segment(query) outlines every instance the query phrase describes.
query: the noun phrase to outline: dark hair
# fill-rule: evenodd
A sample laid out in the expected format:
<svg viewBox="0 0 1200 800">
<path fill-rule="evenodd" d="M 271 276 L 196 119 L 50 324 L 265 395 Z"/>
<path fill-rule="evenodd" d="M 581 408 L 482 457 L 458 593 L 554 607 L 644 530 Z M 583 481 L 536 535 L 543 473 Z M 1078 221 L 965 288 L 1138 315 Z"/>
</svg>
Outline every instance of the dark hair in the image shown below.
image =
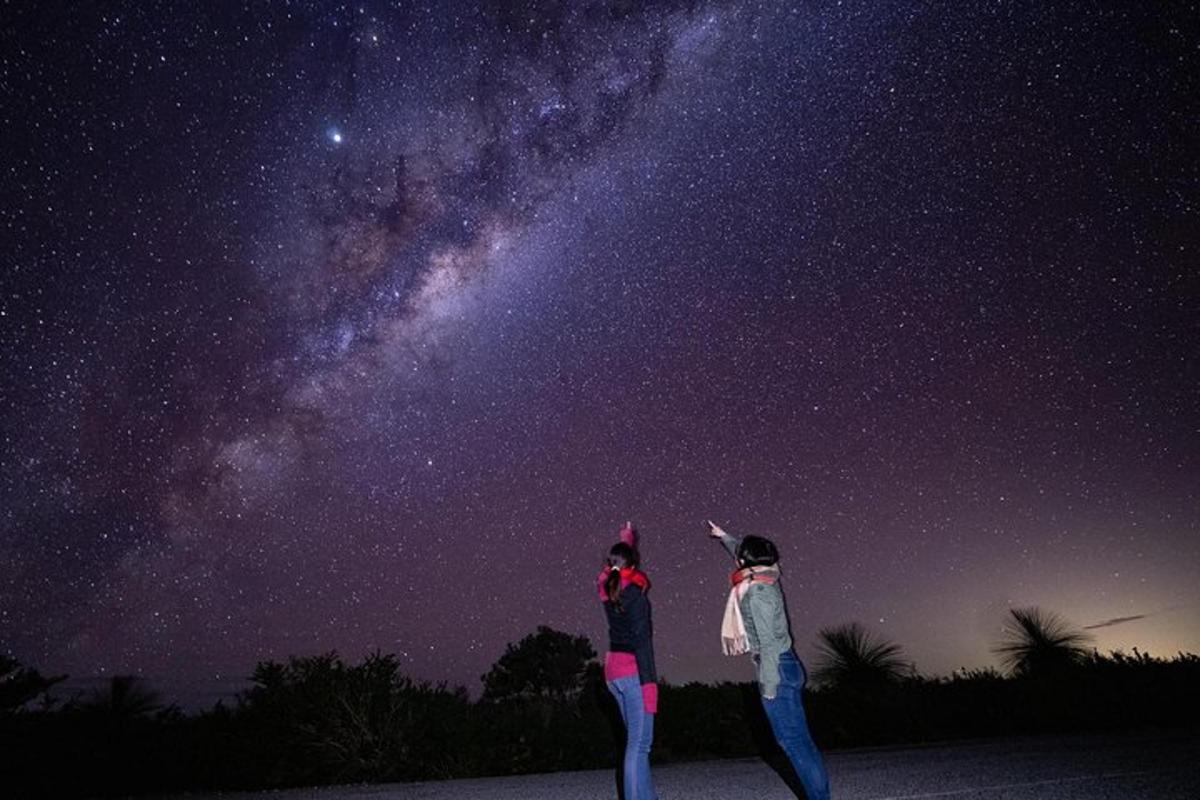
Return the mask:
<svg viewBox="0 0 1200 800">
<path fill-rule="evenodd" d="M 615 543 L 610 549 L 606 561 L 611 570 L 605 580 L 604 588 L 608 600 L 620 608 L 619 596 L 620 588 L 620 578 L 619 569 L 627 567 L 637 568 L 639 561 L 637 550 L 624 542 Z"/>
<path fill-rule="evenodd" d="M 769 539 L 751 535 L 744 538 L 739 546 L 737 553 L 738 560 L 745 566 L 771 566 L 779 562 L 779 555 L 776 546 Z"/>
</svg>

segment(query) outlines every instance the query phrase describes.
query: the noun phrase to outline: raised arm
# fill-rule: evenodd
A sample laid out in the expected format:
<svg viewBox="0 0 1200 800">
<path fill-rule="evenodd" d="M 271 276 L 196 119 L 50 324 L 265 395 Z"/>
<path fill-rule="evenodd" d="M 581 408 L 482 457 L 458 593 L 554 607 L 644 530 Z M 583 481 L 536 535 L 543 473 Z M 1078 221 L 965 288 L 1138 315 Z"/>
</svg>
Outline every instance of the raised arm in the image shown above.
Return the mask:
<svg viewBox="0 0 1200 800">
<path fill-rule="evenodd" d="M 636 529 L 631 521 L 626 521 L 618 535 L 619 540 L 629 546 L 636 550 L 638 547 L 638 534 Z"/>
<path fill-rule="evenodd" d="M 730 555 L 736 559 L 741 539 L 729 534 L 710 520 L 707 523 L 709 527 L 709 536 L 720 541 L 723 547 L 728 551 Z"/>
<path fill-rule="evenodd" d="M 618 534 L 619 541 L 637 550 L 637 542 L 638 534 L 631 521 L 626 521 Z M 600 600 L 604 601 L 608 600 L 605 584 L 611 570 L 606 560 L 597 578 L 597 587 Z"/>
</svg>

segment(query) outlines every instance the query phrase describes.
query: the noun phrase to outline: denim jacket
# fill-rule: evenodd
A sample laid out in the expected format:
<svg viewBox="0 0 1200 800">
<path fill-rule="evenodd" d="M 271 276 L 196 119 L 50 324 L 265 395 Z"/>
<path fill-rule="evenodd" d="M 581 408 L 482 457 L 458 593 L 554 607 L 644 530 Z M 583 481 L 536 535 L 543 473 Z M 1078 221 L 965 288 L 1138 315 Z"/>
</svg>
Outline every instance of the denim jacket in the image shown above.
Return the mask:
<svg viewBox="0 0 1200 800">
<path fill-rule="evenodd" d="M 779 661 L 780 655 L 791 650 L 793 645 L 784 597 L 780 584 L 752 583 L 739 603 L 750 647 L 757 664 L 757 676 L 762 696 L 766 698 L 775 698 L 780 680 Z M 730 554 L 736 558 L 741 539 L 725 533 L 719 540 Z"/>
</svg>

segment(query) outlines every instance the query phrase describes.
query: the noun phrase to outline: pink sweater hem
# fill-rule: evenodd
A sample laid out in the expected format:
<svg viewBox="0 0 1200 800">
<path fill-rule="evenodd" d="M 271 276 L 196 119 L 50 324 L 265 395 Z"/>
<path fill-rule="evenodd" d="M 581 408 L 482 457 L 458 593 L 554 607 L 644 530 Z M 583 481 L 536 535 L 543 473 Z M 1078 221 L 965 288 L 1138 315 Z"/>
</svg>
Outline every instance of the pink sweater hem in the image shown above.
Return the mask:
<svg viewBox="0 0 1200 800">
<path fill-rule="evenodd" d="M 636 659 L 633 653 L 609 651 L 606 655 L 604 669 L 605 680 L 610 681 L 625 677 L 638 676 L 638 671 Z"/>
</svg>

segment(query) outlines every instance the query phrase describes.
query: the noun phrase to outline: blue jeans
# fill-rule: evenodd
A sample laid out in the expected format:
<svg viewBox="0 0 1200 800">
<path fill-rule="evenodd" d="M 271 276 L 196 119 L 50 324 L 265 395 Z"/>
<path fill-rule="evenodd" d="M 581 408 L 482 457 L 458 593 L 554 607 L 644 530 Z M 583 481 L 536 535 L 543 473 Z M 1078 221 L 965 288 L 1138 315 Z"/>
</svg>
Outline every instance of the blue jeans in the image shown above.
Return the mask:
<svg viewBox="0 0 1200 800">
<path fill-rule="evenodd" d="M 608 682 L 607 686 L 616 699 L 626 730 L 626 743 L 623 765 L 623 780 L 624 800 L 658 800 L 650 772 L 649 754 L 653 740 L 654 715 L 645 711 L 640 681 L 637 676 L 628 676 Z"/>
<path fill-rule="evenodd" d="M 789 759 L 802 783 L 809 800 L 828 800 L 830 796 L 828 779 L 822 758 L 811 737 L 802 703 L 802 690 L 806 682 L 806 670 L 793 651 L 782 653 L 779 664 L 780 680 L 775 699 L 762 698 L 762 703 L 777 742 Z"/>
</svg>

